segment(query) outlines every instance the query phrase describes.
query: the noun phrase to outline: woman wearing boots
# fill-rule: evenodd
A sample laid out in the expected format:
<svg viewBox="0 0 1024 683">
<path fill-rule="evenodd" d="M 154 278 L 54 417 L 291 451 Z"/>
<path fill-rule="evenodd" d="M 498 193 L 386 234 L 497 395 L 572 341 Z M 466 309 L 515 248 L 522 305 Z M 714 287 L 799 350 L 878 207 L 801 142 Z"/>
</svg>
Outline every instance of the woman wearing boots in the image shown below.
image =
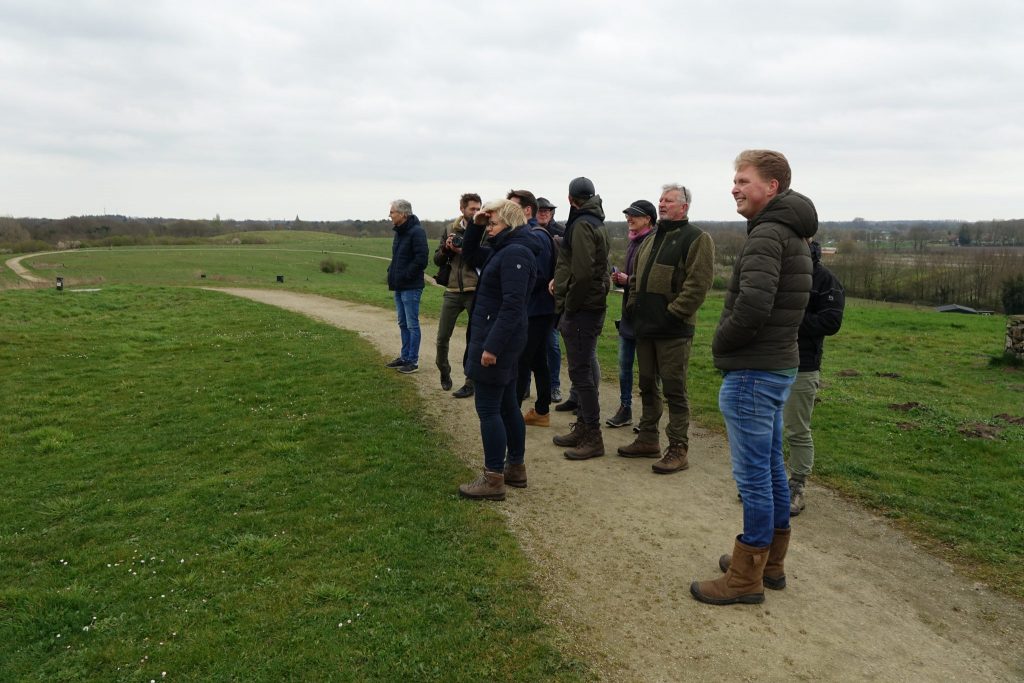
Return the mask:
<svg viewBox="0 0 1024 683">
<path fill-rule="evenodd" d="M 526 219 L 521 207 L 504 199 L 486 204 L 473 220 L 478 224 L 485 224 L 490 251 L 480 274 L 470 328 L 470 337 L 465 372 L 475 383 L 475 404 L 480 423 L 484 457 L 484 471 L 475 481 L 459 486 L 459 495 L 473 499 L 504 500 L 507 486 L 526 487 L 525 452 L 525 425 L 516 394 L 517 361 L 527 341 L 527 301 L 536 277 L 535 240 L 525 231 Z"/>
</svg>

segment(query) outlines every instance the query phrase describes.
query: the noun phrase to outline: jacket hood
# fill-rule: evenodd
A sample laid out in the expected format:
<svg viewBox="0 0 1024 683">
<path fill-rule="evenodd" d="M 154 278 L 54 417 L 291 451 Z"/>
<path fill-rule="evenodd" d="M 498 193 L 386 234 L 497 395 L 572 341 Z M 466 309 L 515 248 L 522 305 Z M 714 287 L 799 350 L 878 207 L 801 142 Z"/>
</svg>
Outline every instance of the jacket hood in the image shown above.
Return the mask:
<svg viewBox="0 0 1024 683">
<path fill-rule="evenodd" d="M 420 221 L 415 214 L 409 214 L 405 222 L 398 226 L 393 226 L 393 230 L 397 232 L 403 233 L 412 228 L 420 225 Z"/>
<path fill-rule="evenodd" d="M 515 228 L 504 230 L 489 241 L 495 251 L 511 244 L 521 244 L 529 249 L 535 255 L 540 253 L 540 246 L 534 238 L 529 233 L 529 227 L 525 224 Z"/>
<path fill-rule="evenodd" d="M 804 238 L 812 237 L 818 231 L 818 216 L 812 201 L 804 195 L 790 189 L 778 195 L 758 214 L 748 221 L 748 234 L 753 228 L 762 223 L 771 222 L 785 225 Z"/>
<path fill-rule="evenodd" d="M 595 195 L 588 199 L 579 207 L 571 207 L 567 221 L 567 225 L 572 223 L 580 216 L 584 214 L 592 215 L 596 217 L 603 223 L 605 219 L 605 214 L 603 210 L 603 204 L 599 195 Z"/>
</svg>

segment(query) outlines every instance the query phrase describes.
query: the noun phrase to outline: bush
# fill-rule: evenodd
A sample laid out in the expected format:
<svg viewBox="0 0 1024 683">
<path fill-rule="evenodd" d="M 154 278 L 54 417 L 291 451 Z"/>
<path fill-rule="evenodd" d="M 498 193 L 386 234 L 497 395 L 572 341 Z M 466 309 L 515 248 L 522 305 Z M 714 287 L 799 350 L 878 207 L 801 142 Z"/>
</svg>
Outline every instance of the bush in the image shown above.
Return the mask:
<svg viewBox="0 0 1024 683">
<path fill-rule="evenodd" d="M 1002 282 L 1002 301 L 1004 312 L 1008 315 L 1017 315 L 1024 314 L 1024 275 L 1019 275 Z"/>
<path fill-rule="evenodd" d="M 344 273 L 347 267 L 344 262 L 333 258 L 322 259 L 320 263 L 320 270 L 325 273 Z"/>
</svg>

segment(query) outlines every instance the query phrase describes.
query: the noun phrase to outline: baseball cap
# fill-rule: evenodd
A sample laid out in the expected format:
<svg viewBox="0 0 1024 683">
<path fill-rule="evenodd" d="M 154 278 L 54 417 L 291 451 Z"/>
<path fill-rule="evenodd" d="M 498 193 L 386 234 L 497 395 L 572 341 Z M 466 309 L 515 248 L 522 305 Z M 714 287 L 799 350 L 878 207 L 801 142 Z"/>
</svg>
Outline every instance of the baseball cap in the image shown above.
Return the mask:
<svg viewBox="0 0 1024 683">
<path fill-rule="evenodd" d="M 641 199 L 633 202 L 630 206 L 623 210 L 624 214 L 637 217 L 646 216 L 650 217 L 652 224 L 657 222 L 657 211 L 654 205 L 649 201 Z"/>
</svg>

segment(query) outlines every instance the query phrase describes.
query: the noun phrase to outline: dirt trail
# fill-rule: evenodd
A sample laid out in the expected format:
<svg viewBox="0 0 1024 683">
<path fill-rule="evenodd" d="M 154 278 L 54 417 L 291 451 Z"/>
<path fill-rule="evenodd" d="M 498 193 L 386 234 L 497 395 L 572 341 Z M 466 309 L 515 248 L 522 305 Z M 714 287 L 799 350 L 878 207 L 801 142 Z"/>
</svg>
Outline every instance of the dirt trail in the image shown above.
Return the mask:
<svg viewBox="0 0 1024 683">
<path fill-rule="evenodd" d="M 651 474 L 649 461 L 614 457 L 615 448 L 633 439 L 631 429 L 604 430 L 608 456 L 590 461 L 568 462 L 550 442 L 551 435 L 565 431 L 572 417 L 553 412 L 552 428 L 527 427 L 529 489 L 511 490 L 505 503 L 494 503 L 535 563 L 548 617 L 568 634 L 567 648 L 594 663 L 605 681 L 750 680 L 935 681 L 1024 681 L 1024 607 L 955 575 L 949 565 L 921 551 L 885 521 L 816 486 L 809 485 L 809 511 L 795 520 L 787 568 L 788 588 L 783 591 L 768 591 L 763 606 L 711 607 L 692 600 L 687 589 L 691 580 L 716 576 L 718 554 L 729 551 L 742 519 L 731 477 L 727 443 L 722 436 L 691 426 L 691 470 L 667 477 Z M 224 292 L 294 311 L 359 333 L 390 360 L 401 344 L 393 314 L 376 308 L 286 291 L 220 289 Z M 483 462 L 473 402 L 455 399 L 441 390 L 433 363 L 436 326 L 429 320 L 423 326 L 420 372 L 412 376 L 432 419 L 451 434 L 451 448 L 476 470 Z M 617 401 L 617 386 L 602 384 L 602 415 L 610 415 Z M 462 334 L 452 337 L 451 359 L 462 357 Z M 458 386 L 463 374 L 457 369 L 453 378 Z"/>
</svg>

